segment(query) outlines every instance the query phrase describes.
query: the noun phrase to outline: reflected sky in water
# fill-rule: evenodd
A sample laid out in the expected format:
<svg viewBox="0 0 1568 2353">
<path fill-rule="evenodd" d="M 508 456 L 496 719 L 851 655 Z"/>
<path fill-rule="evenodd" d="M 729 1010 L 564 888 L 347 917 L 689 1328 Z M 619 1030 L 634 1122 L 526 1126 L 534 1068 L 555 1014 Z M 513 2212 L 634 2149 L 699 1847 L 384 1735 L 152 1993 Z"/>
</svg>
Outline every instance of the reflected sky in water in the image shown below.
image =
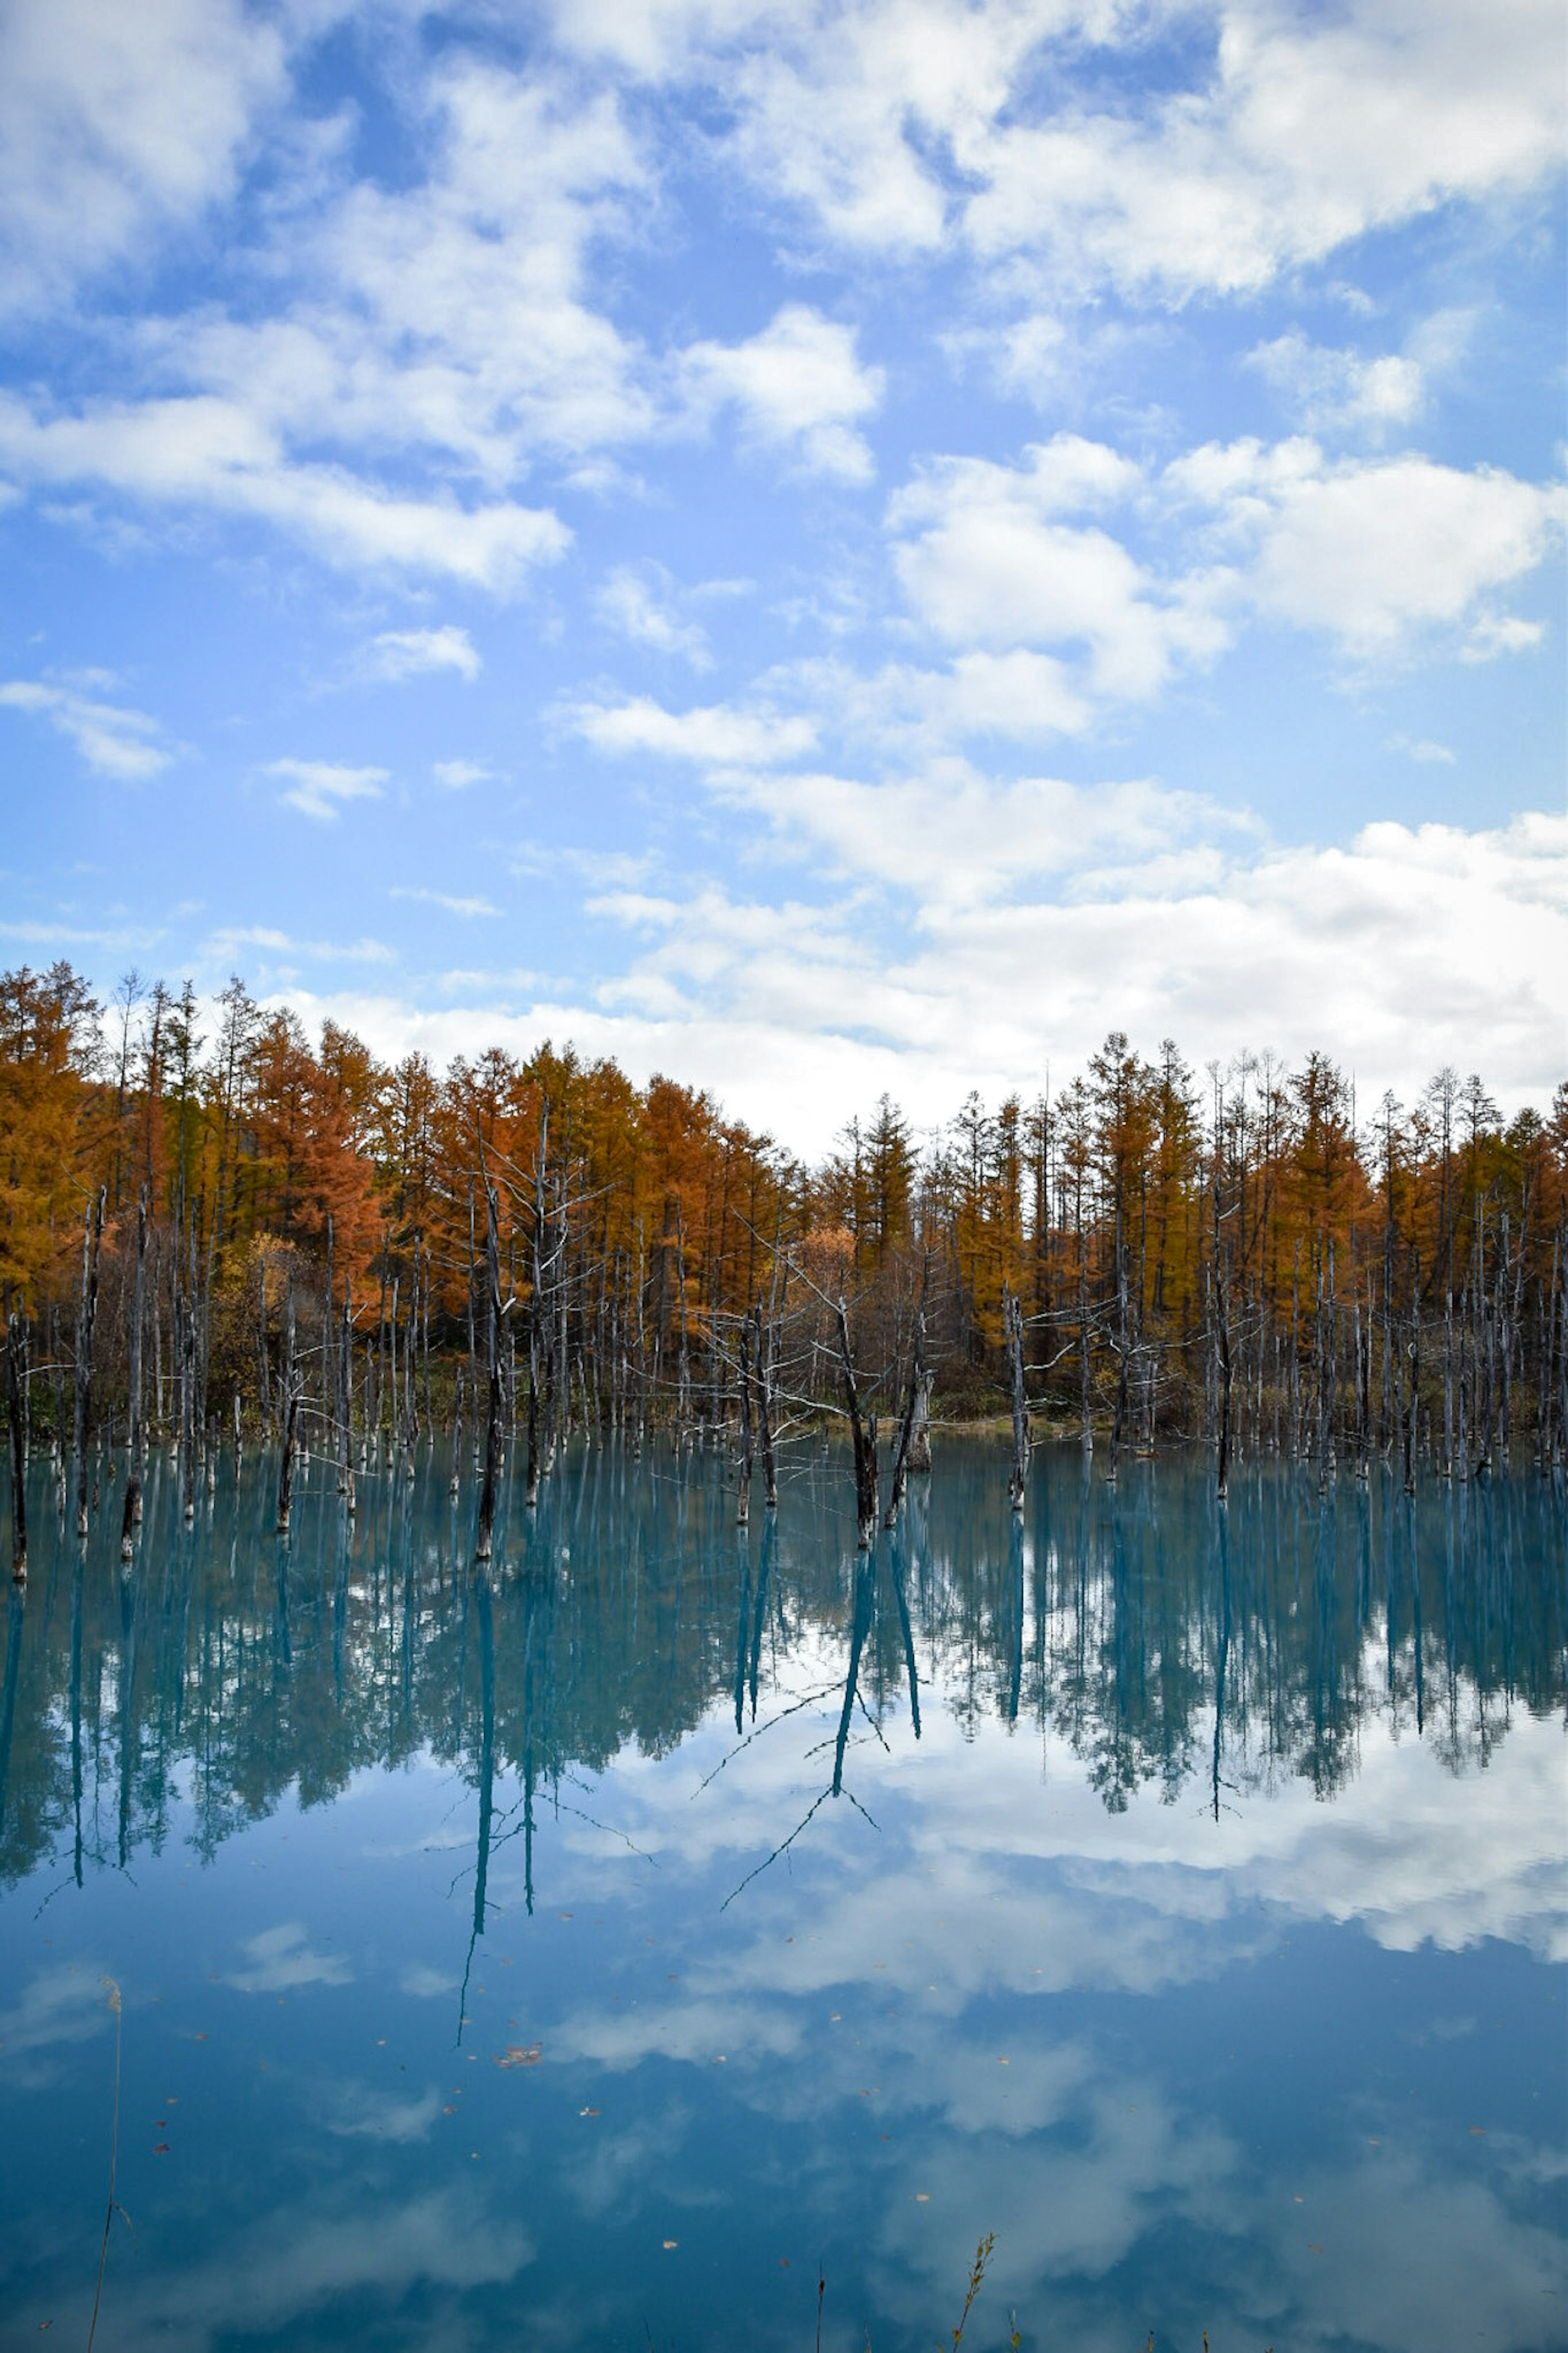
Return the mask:
<svg viewBox="0 0 1568 2353">
<path fill-rule="evenodd" d="M 191 1530 L 156 1479 L 134 1575 L 121 1578 L 111 1510 L 82 1553 L 53 1524 L 40 1465 L 31 1586 L 8 1602 L 0 1727 L 0 2348 L 86 2338 L 106 2198 L 116 2034 L 103 1978 L 123 1990 L 119 2179 L 99 2348 L 810 2348 L 823 2265 L 825 2347 L 926 2348 L 956 2320 L 976 2239 L 997 2245 L 965 2344 L 1065 2348 L 1559 2348 L 1568 2340 L 1564 1704 L 1568 1570 L 1562 1490 L 1530 1475 L 1416 1496 L 1285 1465 L 1242 1466 L 1222 1512 L 1198 1457 L 1086 1479 L 1077 1451 L 1037 1454 L 1025 1514 L 1007 1510 L 1005 1457 L 953 1441 L 874 1556 L 856 1557 L 847 1464 L 811 1451 L 745 1532 L 713 1458 L 574 1453 L 531 1516 L 512 1496 L 488 1578 L 468 1569 L 470 1494 L 450 1501 L 447 1458 L 364 1482 L 352 1526 L 318 1468 L 299 1493 L 290 1542 L 271 1534 L 276 1465 L 226 1461 Z"/>
</svg>

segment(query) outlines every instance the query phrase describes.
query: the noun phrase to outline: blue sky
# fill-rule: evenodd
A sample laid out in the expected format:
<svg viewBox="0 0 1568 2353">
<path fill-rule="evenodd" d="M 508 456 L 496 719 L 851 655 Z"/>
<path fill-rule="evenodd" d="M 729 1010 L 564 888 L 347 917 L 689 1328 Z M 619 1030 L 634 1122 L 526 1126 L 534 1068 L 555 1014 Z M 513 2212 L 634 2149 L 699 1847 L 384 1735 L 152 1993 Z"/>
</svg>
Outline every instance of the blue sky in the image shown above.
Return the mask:
<svg viewBox="0 0 1568 2353">
<path fill-rule="evenodd" d="M 1371 0 L 1331 7 L 966 0 L 574 0 L 563 7 L 18 0 L 0 16 L 0 956 L 70 956 L 106 990 L 127 966 L 216 989 L 236 967 L 260 991 L 353 1023 L 384 1052 L 563 1040 L 714 1087 L 730 1109 L 810 1151 L 886 1086 L 922 1122 L 1075 1067 L 1111 1026 L 1205 1059 L 1326 1046 L 1367 1090 L 1412 1093 L 1439 1062 L 1482 1068 L 1504 1103 L 1542 1099 L 1567 1065 L 1568 829 L 1563 797 L 1563 66 L 1557 0 Z"/>
</svg>

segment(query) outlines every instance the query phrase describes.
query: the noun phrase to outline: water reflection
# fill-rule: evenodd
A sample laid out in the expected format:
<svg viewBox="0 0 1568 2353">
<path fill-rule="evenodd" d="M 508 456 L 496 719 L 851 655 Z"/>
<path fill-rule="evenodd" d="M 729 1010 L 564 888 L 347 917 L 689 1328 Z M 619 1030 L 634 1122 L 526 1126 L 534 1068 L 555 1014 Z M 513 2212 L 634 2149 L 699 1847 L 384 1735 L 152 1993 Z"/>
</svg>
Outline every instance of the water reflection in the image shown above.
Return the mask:
<svg viewBox="0 0 1568 2353">
<path fill-rule="evenodd" d="M 189 1799 L 194 1842 L 205 1856 L 295 1785 L 307 1806 L 341 1792 L 356 1771 L 428 1753 L 460 1766 L 479 1789 L 482 1846 L 497 1768 L 522 1777 L 531 1883 L 535 1792 L 574 1768 L 598 1772 L 626 1745 L 665 1756 L 728 1694 L 738 1736 L 795 1653 L 840 1662 L 830 1793 L 841 1796 L 853 1733 L 871 1736 L 897 1705 L 919 1739 L 921 1680 L 935 1686 L 968 1736 L 986 1719 L 1059 1735 L 1110 1810 L 1152 1783 L 1170 1800 L 1201 1776 L 1215 1812 L 1300 1775 L 1324 1799 L 1355 1777 L 1360 1736 L 1369 1721 L 1429 1742 L 1453 1772 L 1485 1764 L 1516 1716 L 1561 1711 L 1568 1661 L 1563 1512 L 1555 1488 L 1533 1478 L 1401 1494 L 1387 1482 L 1330 1487 L 1266 1464 L 1215 1508 L 1203 1464 L 1164 1463 L 1112 1486 L 1084 1477 L 1076 1452 L 1038 1461 L 1026 1519 L 1009 1511 L 989 1452 L 952 1447 L 874 1555 L 856 1556 L 837 1465 L 797 1478 L 749 1536 L 710 1461 L 640 1466 L 598 1451 L 577 1457 L 533 1513 L 516 1512 L 489 1575 L 467 1567 L 472 1535 L 436 1459 L 417 1483 L 365 1482 L 360 1517 L 349 1524 L 317 1473 L 290 1540 L 272 1536 L 266 1466 L 226 1485 L 187 1530 L 171 1482 L 150 1477 L 145 1535 L 135 1572 L 121 1576 L 106 1514 L 88 1547 L 43 1540 L 31 1588 L 9 1595 L 0 1715 L 0 1873 L 12 1883 L 68 1850 L 74 1876 L 167 1839 L 176 1787 Z M 40 1482 L 33 1522 L 47 1525 L 47 1489 Z"/>
<path fill-rule="evenodd" d="M 1250 1465 L 1216 1509 L 1206 1464 L 1172 1460 L 1086 1481 L 1078 1450 L 1037 1455 L 1026 1514 L 1010 1512 L 1002 1457 L 952 1444 L 872 1554 L 857 1556 L 848 1467 L 815 1455 L 745 1531 L 713 1458 L 574 1453 L 531 1511 L 503 1497 L 493 1564 L 475 1572 L 470 1506 L 437 1455 L 409 1482 L 365 1477 L 351 1525 L 328 1469 L 309 1472 L 280 1543 L 267 1463 L 220 1478 L 187 1528 L 172 1482 L 151 1476 L 139 1560 L 122 1577 L 111 1511 L 79 1548 L 37 1494 L 32 1584 L 8 1599 L 0 1692 L 0 2185 L 20 2233 L 0 2254 L 0 2306 L 22 2334 L 80 2307 L 72 2228 L 102 2228 L 80 2155 L 101 2128 L 101 1968 L 126 1984 L 131 2116 L 156 2104 L 168 2161 L 127 2148 L 138 2234 L 113 2256 L 115 2344 L 511 2345 L 522 2312 L 539 2342 L 806 2345 L 817 2255 L 836 2283 L 825 2344 L 929 2342 L 982 2229 L 997 2231 L 996 2302 L 1016 2301 L 1028 2344 L 1141 2345 L 1150 2327 L 1242 2344 L 1552 2346 L 1562 2263 L 1561 2021 L 1546 1957 L 1563 1950 L 1561 1715 L 1568 1690 L 1568 1565 L 1561 1491 L 1532 1477 L 1418 1493 Z"/>
</svg>

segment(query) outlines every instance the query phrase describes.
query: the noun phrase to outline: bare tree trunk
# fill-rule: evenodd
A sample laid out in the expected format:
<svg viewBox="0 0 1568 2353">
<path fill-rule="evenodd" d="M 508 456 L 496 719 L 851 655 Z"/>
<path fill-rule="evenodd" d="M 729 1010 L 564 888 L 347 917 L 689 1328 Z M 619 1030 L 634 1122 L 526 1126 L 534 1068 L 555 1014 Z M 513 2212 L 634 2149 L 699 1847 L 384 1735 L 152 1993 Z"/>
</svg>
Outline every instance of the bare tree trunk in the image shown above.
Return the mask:
<svg viewBox="0 0 1568 2353">
<path fill-rule="evenodd" d="M 267 1261 L 264 1245 L 258 1256 L 259 1300 L 258 1331 L 258 1398 L 264 1441 L 271 1413 L 268 1321 Z M 154 1305 L 154 1340 L 156 1348 L 158 1334 L 156 1309 Z"/>
<path fill-rule="evenodd" d="M 1010 1368 L 1014 1460 L 1009 1483 L 1009 1501 L 1015 1513 L 1023 1513 L 1026 1496 L 1030 1448 L 1026 1396 L 1025 1387 L 1023 1315 L 1020 1303 L 1008 1289 L 1004 1293 L 1004 1314 Z"/>
<path fill-rule="evenodd" d="M 739 1324 L 741 1450 L 738 1483 L 737 1524 L 742 1526 L 748 1525 L 750 1491 L 752 1471 L 752 1440 L 751 1336 L 750 1320 L 742 1315 Z"/>
<path fill-rule="evenodd" d="M 893 1529 L 905 1495 L 908 1472 L 911 1467 L 930 1469 L 929 1433 L 924 1465 L 913 1463 L 913 1451 L 918 1419 L 928 1389 L 924 1353 L 925 1335 L 925 1287 L 922 1283 L 921 1303 L 915 1316 L 910 1379 L 891 1474 L 889 1498 L 883 1526 Z"/>
<path fill-rule="evenodd" d="M 1090 1366 L 1087 1253 L 1087 1240 L 1080 1223 L 1079 1237 L 1079 1323 L 1080 1369 L 1081 1446 L 1086 1459 L 1092 1454 L 1093 1440 L 1090 1410 Z"/>
<path fill-rule="evenodd" d="M 757 1354 L 757 1396 L 766 1507 L 776 1510 L 778 1500 L 773 1439 L 772 1398 L 774 1335 L 771 1322 L 765 1325 L 760 1298 L 753 1310 L 753 1324 Z"/>
<path fill-rule="evenodd" d="M 143 1436 L 142 1415 L 142 1336 L 148 1216 L 147 1190 L 142 1187 L 138 1201 L 137 1253 L 129 1341 L 129 1463 L 123 1511 L 121 1549 L 122 1563 L 133 1559 L 134 1534 L 142 1515 Z"/>
<path fill-rule="evenodd" d="M 352 1278 L 345 1272 L 342 1322 L 339 1356 L 340 1371 L 338 1475 L 338 1491 L 352 1516 L 355 1512 L 356 1501 L 352 1453 L 353 1383 L 353 1326 L 352 1299 Z"/>
<path fill-rule="evenodd" d="M 1221 1501 L 1227 1497 L 1231 1433 L 1232 1362 L 1227 1252 L 1222 1246 L 1218 1187 L 1216 1182 L 1214 1198 L 1215 1249 L 1213 1275 L 1217 1357 L 1217 1448 L 1216 1494 Z"/>
<path fill-rule="evenodd" d="M 1415 1469 L 1418 1442 L 1421 1360 L 1420 1350 L 1421 1311 L 1419 1255 L 1414 1244 L 1409 1253 L 1410 1338 L 1407 1350 L 1410 1373 L 1410 1398 L 1408 1413 L 1405 1419 L 1404 1481 L 1406 1494 L 1415 1493 Z"/>
<path fill-rule="evenodd" d="M 488 1337 L 489 1394 L 484 1470 L 476 1546 L 476 1560 L 482 1563 L 490 1559 L 501 1443 L 502 1400 L 500 1366 L 501 1314 L 499 1234 L 499 1203 L 496 1187 L 486 1180 L 487 1227 L 486 1266 L 488 1298 Z"/>
<path fill-rule="evenodd" d="M 89 1529 L 89 1496 L 86 1451 L 89 1420 L 92 1348 L 99 1285 L 99 1261 L 106 1191 L 101 1187 L 86 1212 L 81 1281 L 76 1334 L 73 1449 L 78 1538 L 85 1538 Z"/>
<path fill-rule="evenodd" d="M 26 1490 L 27 1451 L 27 1419 L 25 1400 L 26 1337 L 25 1319 L 18 1313 L 7 1317 L 6 1378 L 12 1479 L 12 1572 L 15 1582 L 25 1583 L 28 1571 Z"/>
<path fill-rule="evenodd" d="M 851 1423 L 856 1482 L 858 1549 L 868 1550 L 874 1541 L 879 1514 L 876 1419 L 863 1417 L 853 1366 L 846 1304 L 841 1294 L 837 1303 L 837 1321 L 842 1377 Z"/>
<path fill-rule="evenodd" d="M 276 1529 L 279 1535 L 288 1535 L 289 1529 L 298 1413 L 300 1395 L 297 1384 L 290 1379 L 286 1394 Z"/>
</svg>

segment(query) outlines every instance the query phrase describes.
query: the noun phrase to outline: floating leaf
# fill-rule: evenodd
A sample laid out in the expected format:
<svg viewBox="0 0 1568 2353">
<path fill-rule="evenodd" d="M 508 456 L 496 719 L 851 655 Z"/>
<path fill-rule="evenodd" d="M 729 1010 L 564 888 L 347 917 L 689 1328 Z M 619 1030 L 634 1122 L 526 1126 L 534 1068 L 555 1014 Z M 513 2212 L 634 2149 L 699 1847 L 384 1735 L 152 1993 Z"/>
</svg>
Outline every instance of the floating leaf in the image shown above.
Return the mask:
<svg viewBox="0 0 1568 2353">
<path fill-rule="evenodd" d="M 542 2045 L 538 2041 L 529 2044 L 509 2044 L 503 2054 L 497 2055 L 493 2063 L 499 2069 L 505 2070 L 539 2064 L 542 2057 Z"/>
</svg>

